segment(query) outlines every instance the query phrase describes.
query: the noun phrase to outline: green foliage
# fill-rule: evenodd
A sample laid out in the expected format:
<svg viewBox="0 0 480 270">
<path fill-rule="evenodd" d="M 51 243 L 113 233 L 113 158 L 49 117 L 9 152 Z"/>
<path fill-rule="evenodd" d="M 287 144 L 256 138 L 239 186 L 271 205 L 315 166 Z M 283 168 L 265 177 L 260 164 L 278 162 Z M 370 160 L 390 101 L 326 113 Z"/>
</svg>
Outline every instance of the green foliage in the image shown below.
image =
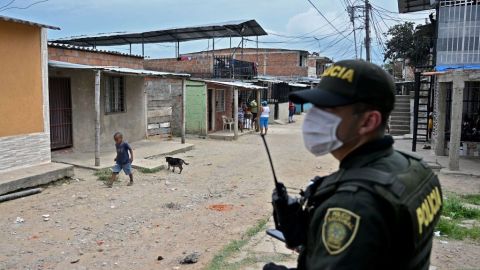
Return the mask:
<svg viewBox="0 0 480 270">
<path fill-rule="evenodd" d="M 412 22 L 403 22 L 405 23 L 395 25 L 390 28 L 385 35 L 388 39 L 386 46 L 387 49 L 384 55 L 384 60 L 389 60 L 392 62 L 400 58 L 405 59 L 409 59 L 412 66 L 424 65 L 427 63 L 431 48 L 433 47 L 433 43 L 434 33 L 432 24 L 422 26 L 420 25 L 415 28 L 415 24 Z"/>
<path fill-rule="evenodd" d="M 113 172 L 109 169 L 101 169 L 103 170 L 99 170 L 95 171 L 94 175 L 97 176 L 98 180 L 103 181 L 105 181 L 110 180 L 112 173 Z"/>
<path fill-rule="evenodd" d="M 240 240 L 233 240 L 228 244 L 217 254 L 214 257 L 210 263 L 206 268 L 208 270 L 218 270 L 235 269 L 238 268 L 233 265 L 228 265 L 227 260 L 231 257 L 247 244 L 251 238 L 260 232 L 266 229 L 266 225 L 268 221 L 267 219 L 262 219 L 253 227 L 247 230 L 247 232 L 242 236 Z"/>
<path fill-rule="evenodd" d="M 440 231 L 443 236 L 444 234 L 448 238 L 459 240 L 463 240 L 467 238 L 475 240 L 480 240 L 480 227 L 467 228 L 460 226 L 456 220 L 449 220 L 442 217 L 437 225 L 436 229 Z"/>
<path fill-rule="evenodd" d="M 475 225 L 470 228 L 461 225 L 464 220 L 480 220 L 480 210 L 467 207 L 463 204 L 467 203 L 478 202 L 480 195 L 468 195 L 460 196 L 453 194 L 448 194 L 444 199 L 444 201 L 441 219 L 437 225 L 436 230 L 440 231 L 442 235 L 446 235 L 446 237 L 458 240 L 462 240 L 466 238 L 476 240 L 480 240 L 480 227 Z"/>
<path fill-rule="evenodd" d="M 480 210 L 471 208 L 464 206 L 465 201 L 460 196 L 452 195 L 445 198 L 444 201 L 443 210 L 442 215 L 449 217 L 455 220 L 468 219 L 480 219 Z"/>
</svg>

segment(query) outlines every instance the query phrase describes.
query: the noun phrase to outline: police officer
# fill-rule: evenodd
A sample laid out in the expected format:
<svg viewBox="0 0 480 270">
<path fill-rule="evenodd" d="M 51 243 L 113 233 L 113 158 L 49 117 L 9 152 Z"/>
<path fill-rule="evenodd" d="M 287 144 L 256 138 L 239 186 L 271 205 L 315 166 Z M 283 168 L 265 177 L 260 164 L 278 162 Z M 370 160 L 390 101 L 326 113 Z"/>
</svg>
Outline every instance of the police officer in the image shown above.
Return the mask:
<svg viewBox="0 0 480 270">
<path fill-rule="evenodd" d="M 277 228 L 283 232 L 288 244 L 293 242 L 301 244 L 296 249 L 300 251 L 297 269 L 428 269 L 432 243 L 433 229 L 439 218 L 442 205 L 442 196 L 438 178 L 419 158 L 394 150 L 392 137 L 384 135 L 384 131 L 395 101 L 394 83 L 390 75 L 376 65 L 360 60 L 344 60 L 334 64 L 325 71 L 317 88 L 293 93 L 289 98 L 296 103 L 310 103 L 315 106 L 307 112 L 303 126 L 303 137 L 306 148 L 317 157 L 330 153 L 340 162 L 338 171 L 326 177 L 315 177 L 307 189 L 302 200 L 302 211 L 291 211 L 280 202 L 300 201 L 282 198 L 277 187 L 274 191 L 273 201 Z M 270 262 L 263 269 L 288 269 Z M 293 230 L 300 233 L 290 235 Z"/>
</svg>

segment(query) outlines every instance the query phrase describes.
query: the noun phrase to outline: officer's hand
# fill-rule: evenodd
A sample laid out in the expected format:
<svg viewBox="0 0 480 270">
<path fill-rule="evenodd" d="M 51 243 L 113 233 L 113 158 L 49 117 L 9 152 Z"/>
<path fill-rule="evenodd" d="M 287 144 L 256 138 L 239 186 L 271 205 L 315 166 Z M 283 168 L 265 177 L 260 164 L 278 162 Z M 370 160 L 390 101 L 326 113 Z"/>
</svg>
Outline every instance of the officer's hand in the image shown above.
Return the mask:
<svg viewBox="0 0 480 270">
<path fill-rule="evenodd" d="M 283 201 L 288 201 L 288 194 L 286 188 L 283 183 L 278 183 L 277 187 L 273 190 L 272 197 L 272 201 L 275 205 L 276 202 Z"/>
<path fill-rule="evenodd" d="M 275 263 L 269 263 L 265 265 L 264 264 L 263 270 L 294 270 L 296 269 L 291 269 L 284 266 L 273 264 Z"/>
</svg>

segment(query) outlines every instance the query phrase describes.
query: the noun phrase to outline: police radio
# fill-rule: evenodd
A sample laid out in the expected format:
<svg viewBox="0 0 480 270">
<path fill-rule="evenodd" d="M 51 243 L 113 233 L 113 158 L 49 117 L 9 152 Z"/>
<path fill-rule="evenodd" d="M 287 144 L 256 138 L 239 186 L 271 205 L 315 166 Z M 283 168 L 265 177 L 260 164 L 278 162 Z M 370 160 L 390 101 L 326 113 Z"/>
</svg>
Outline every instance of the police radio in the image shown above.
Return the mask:
<svg viewBox="0 0 480 270">
<path fill-rule="evenodd" d="M 275 189 L 272 195 L 273 216 L 275 224 L 276 230 L 267 230 L 267 234 L 286 243 L 287 247 L 294 249 L 304 244 L 306 239 L 306 214 L 303 210 L 302 204 L 300 198 L 293 198 L 288 195 L 285 185 L 277 180 L 270 152 L 264 135 L 262 134 L 261 136 L 266 150 L 274 179 Z"/>
</svg>

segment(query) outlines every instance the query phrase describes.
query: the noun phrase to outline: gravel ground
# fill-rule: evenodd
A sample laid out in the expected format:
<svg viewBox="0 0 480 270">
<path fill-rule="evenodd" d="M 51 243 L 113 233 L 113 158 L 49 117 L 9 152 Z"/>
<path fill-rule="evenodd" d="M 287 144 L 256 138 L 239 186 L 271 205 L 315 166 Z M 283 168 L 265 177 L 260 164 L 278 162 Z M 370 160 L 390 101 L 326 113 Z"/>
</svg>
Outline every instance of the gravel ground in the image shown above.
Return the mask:
<svg viewBox="0 0 480 270">
<path fill-rule="evenodd" d="M 256 135 L 247 135 L 234 142 L 194 139 L 189 141 L 195 145 L 195 149 L 178 156 L 190 163 L 181 174 L 163 171 L 153 174 L 135 173 L 135 184 L 131 187 L 126 187 L 128 176 L 122 175 L 112 190 L 107 188 L 88 170 L 76 169 L 74 181 L 59 182 L 49 187 L 41 194 L 0 204 L 0 269 L 178 269 L 201 269 L 209 262 L 215 253 L 231 240 L 239 238 L 249 227 L 270 214 L 270 196 L 273 186 L 271 173 L 260 137 Z M 298 124 L 272 127 L 268 136 L 278 175 L 288 186 L 301 187 L 314 175 L 326 173 L 334 169 L 337 163 L 330 157 L 322 158 L 320 163 L 303 148 Z M 180 266 L 179 261 L 194 251 L 200 254 L 198 263 Z M 25 221 L 16 224 L 17 216 Z M 214 204 L 229 205 L 220 208 Z"/>
<path fill-rule="evenodd" d="M 112 189 L 105 188 L 102 182 L 97 180 L 92 171 L 81 169 L 75 169 L 75 179 L 54 184 L 40 194 L 0 204 L 0 269 L 202 269 L 225 244 L 239 237 L 250 227 L 271 214 L 270 196 L 273 185 L 268 162 L 261 140 L 258 135 L 247 135 L 234 142 L 194 139 L 188 141 L 196 145 L 194 150 L 178 155 L 189 163 L 181 174 L 164 171 L 152 174 L 135 173 L 135 184 L 131 187 L 126 187 L 128 176 L 122 175 Z M 335 170 L 338 164 L 331 156 L 315 158 L 303 148 L 299 123 L 286 125 L 270 127 L 268 138 L 278 177 L 289 187 L 302 187 L 315 175 L 323 175 Z M 441 269 L 474 268 L 480 264 L 479 243 L 449 241 L 448 244 L 435 244 L 432 260 Z M 449 178 L 442 178 L 453 190 L 461 180 L 463 190 L 478 189 L 478 180 Z M 178 262 L 195 251 L 199 262 L 183 265 Z M 17 223 L 17 216 L 25 221 Z"/>
</svg>

